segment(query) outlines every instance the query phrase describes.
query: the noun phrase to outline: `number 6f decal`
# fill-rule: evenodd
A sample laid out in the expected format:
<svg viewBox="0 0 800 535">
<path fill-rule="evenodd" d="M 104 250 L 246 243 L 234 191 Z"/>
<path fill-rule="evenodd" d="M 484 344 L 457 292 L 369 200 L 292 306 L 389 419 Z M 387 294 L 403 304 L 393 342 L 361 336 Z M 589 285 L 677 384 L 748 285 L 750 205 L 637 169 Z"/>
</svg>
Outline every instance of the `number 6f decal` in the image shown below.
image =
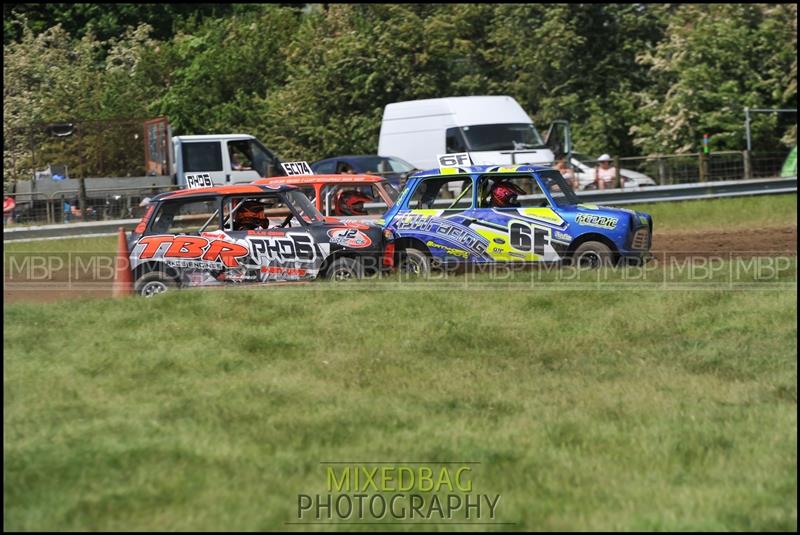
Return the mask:
<svg viewBox="0 0 800 535">
<path fill-rule="evenodd" d="M 521 251 L 530 252 L 532 249 L 534 254 L 539 255 L 544 255 L 544 249 L 548 242 L 549 231 L 538 227 L 531 227 L 529 224 L 516 221 L 512 221 L 509 226 L 509 243 L 512 248 Z"/>
</svg>

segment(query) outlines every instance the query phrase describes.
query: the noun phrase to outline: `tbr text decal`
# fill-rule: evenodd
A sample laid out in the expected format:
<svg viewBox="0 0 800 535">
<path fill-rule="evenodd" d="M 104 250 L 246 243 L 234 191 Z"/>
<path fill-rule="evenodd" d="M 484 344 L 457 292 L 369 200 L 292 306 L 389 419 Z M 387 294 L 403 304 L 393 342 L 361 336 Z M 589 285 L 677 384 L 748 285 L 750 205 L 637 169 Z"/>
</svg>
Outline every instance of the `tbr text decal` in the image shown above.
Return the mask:
<svg viewBox="0 0 800 535">
<path fill-rule="evenodd" d="M 248 249 L 241 245 L 218 239 L 209 239 L 197 236 L 177 235 L 156 235 L 141 238 L 136 247 L 141 249 L 138 255 L 139 261 L 153 258 L 174 259 L 200 259 L 206 261 L 221 261 L 226 267 L 233 268 L 239 265 L 237 259 L 248 254 Z"/>
</svg>

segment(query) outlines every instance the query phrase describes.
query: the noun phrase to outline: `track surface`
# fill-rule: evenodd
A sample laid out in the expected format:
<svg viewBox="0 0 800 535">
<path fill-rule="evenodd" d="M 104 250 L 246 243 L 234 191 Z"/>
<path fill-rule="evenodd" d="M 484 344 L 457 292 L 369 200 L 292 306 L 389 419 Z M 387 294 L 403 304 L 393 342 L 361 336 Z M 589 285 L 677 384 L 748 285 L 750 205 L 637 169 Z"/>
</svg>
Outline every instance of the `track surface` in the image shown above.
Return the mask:
<svg viewBox="0 0 800 535">
<path fill-rule="evenodd" d="M 757 229 L 715 230 L 661 233 L 655 232 L 651 251 L 656 261 L 667 261 L 671 258 L 685 259 L 689 257 L 715 257 L 724 259 L 760 256 L 797 256 L 797 226 L 783 226 Z M 112 293 L 111 282 L 83 282 L 69 287 L 66 280 L 43 283 L 17 283 L 9 284 L 7 277 L 4 286 L 4 303 L 9 303 L 23 301 L 48 302 L 79 298 L 103 298 L 110 297 Z"/>
</svg>

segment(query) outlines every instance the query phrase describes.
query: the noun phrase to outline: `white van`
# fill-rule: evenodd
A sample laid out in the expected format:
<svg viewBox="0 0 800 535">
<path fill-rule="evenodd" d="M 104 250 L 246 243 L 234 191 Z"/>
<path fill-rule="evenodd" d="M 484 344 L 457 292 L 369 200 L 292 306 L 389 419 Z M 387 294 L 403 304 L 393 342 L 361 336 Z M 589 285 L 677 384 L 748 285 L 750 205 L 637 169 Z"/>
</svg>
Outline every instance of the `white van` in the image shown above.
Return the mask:
<svg viewBox="0 0 800 535">
<path fill-rule="evenodd" d="M 551 165 L 555 155 L 546 145 L 530 118 L 515 100 L 508 96 L 465 96 L 400 102 L 387 105 L 384 110 L 380 134 L 378 152 L 379 156 L 396 156 L 409 162 L 419 169 L 429 169 L 438 167 L 437 156 L 441 154 L 469 152 L 474 164 L 500 164 L 527 163 Z"/>
</svg>

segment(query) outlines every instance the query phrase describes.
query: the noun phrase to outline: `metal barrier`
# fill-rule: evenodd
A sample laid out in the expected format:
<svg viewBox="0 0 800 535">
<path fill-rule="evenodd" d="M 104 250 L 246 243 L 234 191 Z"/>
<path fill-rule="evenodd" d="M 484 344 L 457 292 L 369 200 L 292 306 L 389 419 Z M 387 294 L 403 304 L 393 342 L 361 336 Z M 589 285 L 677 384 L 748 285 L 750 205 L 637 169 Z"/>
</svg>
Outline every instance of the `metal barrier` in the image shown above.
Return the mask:
<svg viewBox="0 0 800 535">
<path fill-rule="evenodd" d="M 772 194 L 797 193 L 797 177 L 792 177 L 761 179 L 721 181 L 701 183 L 646 187 L 632 190 L 618 188 L 601 191 L 586 191 L 578 192 L 579 201 L 601 205 L 620 205 L 638 203 L 670 202 L 689 200 Z M 112 235 L 121 225 L 128 230 L 135 228 L 139 218 L 121 220 L 85 222 L 81 223 L 25 227 L 19 226 L 4 226 L 4 241 L 12 241 L 50 239 L 77 236 L 83 237 Z M 537 206 L 545 199 L 544 195 L 526 195 L 519 198 L 524 206 Z M 364 207 L 371 210 L 376 209 L 382 212 L 388 207 L 383 203 L 365 203 Z M 440 199 L 434 203 L 434 207 L 446 207 L 453 199 Z"/>
<path fill-rule="evenodd" d="M 745 180 L 753 178 L 761 178 L 774 177 L 779 175 L 786 153 L 737 151 L 721 151 L 709 153 L 693 153 L 677 155 L 654 155 L 643 157 L 625 157 L 616 159 L 623 175 L 626 169 L 645 175 L 659 185 L 664 185 L 729 180 Z"/>
<path fill-rule="evenodd" d="M 4 196 L 15 200 L 14 212 L 4 213 L 4 224 L 6 228 L 20 225 L 68 223 L 117 220 L 142 217 L 145 209 L 139 205 L 144 199 L 166 191 L 177 189 L 175 185 L 155 186 L 144 189 L 138 186 L 113 188 L 93 191 L 91 196 L 86 199 L 86 215 L 81 211 L 77 193 L 69 191 L 51 192 L 45 194 L 33 192 L 8 194 Z"/>
</svg>

